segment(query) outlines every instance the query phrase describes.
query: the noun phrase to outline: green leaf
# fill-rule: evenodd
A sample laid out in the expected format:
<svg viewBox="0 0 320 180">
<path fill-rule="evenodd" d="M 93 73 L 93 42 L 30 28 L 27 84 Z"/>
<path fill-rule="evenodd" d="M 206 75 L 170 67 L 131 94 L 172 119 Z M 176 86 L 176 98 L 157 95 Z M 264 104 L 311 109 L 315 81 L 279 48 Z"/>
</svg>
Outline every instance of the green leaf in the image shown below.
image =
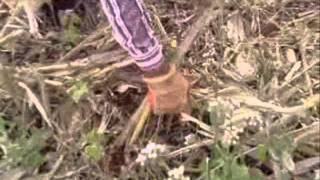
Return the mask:
<svg viewBox="0 0 320 180">
<path fill-rule="evenodd" d="M 82 97 L 88 93 L 89 91 L 87 83 L 82 81 L 80 81 L 75 84 L 75 85 L 71 87 L 71 89 L 70 93 L 73 100 L 77 103 L 80 101 L 81 97 Z"/>
<path fill-rule="evenodd" d="M 98 133 L 96 129 L 94 129 L 87 133 L 84 140 L 87 145 L 85 148 L 85 152 L 87 156 L 91 159 L 95 161 L 99 161 L 103 156 L 104 152 L 104 147 L 108 140 L 110 140 L 111 137 L 104 134 Z"/>
<path fill-rule="evenodd" d="M 74 25 L 70 25 L 68 29 L 67 30 L 65 35 L 68 41 L 74 44 L 76 44 L 81 41 L 81 33 L 79 29 L 75 26 Z"/>
<path fill-rule="evenodd" d="M 267 156 L 268 150 L 265 145 L 261 144 L 259 144 L 258 147 L 258 156 L 260 160 L 260 161 L 265 162 L 267 160 Z"/>
<path fill-rule="evenodd" d="M 202 167 L 203 171 L 202 174 L 201 179 L 226 180 L 262 180 L 265 178 L 264 177 L 261 172 L 259 175 L 258 173 L 257 177 L 252 178 L 250 177 L 249 168 L 244 164 L 242 159 L 238 155 L 236 151 L 233 151 L 229 148 L 225 148 L 218 144 L 214 145 L 211 151 L 212 155 L 213 158 L 209 159 L 206 161 L 202 163 Z"/>
<path fill-rule="evenodd" d="M 81 40 L 81 34 L 82 34 L 79 27 L 81 23 L 81 19 L 76 15 L 72 15 L 69 20 L 64 32 L 64 36 L 67 41 L 73 44 L 78 44 Z"/>
<path fill-rule="evenodd" d="M 224 123 L 225 119 L 225 109 L 222 105 L 220 106 L 213 106 L 215 107 L 209 106 L 208 108 L 209 114 L 210 112 L 209 116 L 211 125 L 215 126 L 213 127 L 218 127 Z"/>
<path fill-rule="evenodd" d="M 87 156 L 91 159 L 95 161 L 99 161 L 103 156 L 103 149 L 102 145 L 98 144 L 91 144 L 85 147 L 85 152 Z"/>
<path fill-rule="evenodd" d="M 237 160 L 234 160 L 231 166 L 231 168 L 230 172 L 232 175 L 232 180 L 249 180 L 250 178 L 249 172 L 247 167 L 243 165 L 239 165 L 236 161 Z"/>
<path fill-rule="evenodd" d="M 45 142 L 48 138 L 49 137 L 49 133 L 48 132 L 43 130 L 38 130 L 38 129 L 36 130 L 32 130 L 32 135 L 29 141 L 31 142 L 29 143 L 33 145 L 33 149 L 34 148 L 41 150 L 45 145 Z"/>
<path fill-rule="evenodd" d="M 26 154 L 26 155 L 23 159 L 21 163 L 24 167 L 28 167 L 29 166 L 33 167 L 37 167 L 41 165 L 41 164 L 45 162 L 45 158 L 42 154 L 41 155 L 39 151 L 31 151 L 30 153 Z"/>
<path fill-rule="evenodd" d="M 86 142 L 89 143 L 97 143 L 97 144 L 101 143 L 104 137 L 103 138 L 103 134 L 98 133 L 95 129 L 91 131 L 87 134 L 86 138 Z"/>
<path fill-rule="evenodd" d="M 45 144 L 45 140 L 47 139 L 48 135 L 45 131 L 35 130 L 31 130 L 31 136 L 27 136 L 27 132 L 21 132 L 21 134 L 18 138 L 18 139 L 13 142 L 8 142 L 7 146 L 7 150 L 8 154 L 4 160 L 8 165 L 12 166 L 16 166 L 20 165 L 24 167 L 37 167 L 41 165 L 45 160 L 45 158 L 41 153 L 40 151 L 44 148 Z"/>
<path fill-rule="evenodd" d="M 6 126 L 8 125 L 6 121 L 1 117 L 0 118 L 0 136 L 2 136 L 6 134 L 7 133 L 6 130 Z"/>
</svg>

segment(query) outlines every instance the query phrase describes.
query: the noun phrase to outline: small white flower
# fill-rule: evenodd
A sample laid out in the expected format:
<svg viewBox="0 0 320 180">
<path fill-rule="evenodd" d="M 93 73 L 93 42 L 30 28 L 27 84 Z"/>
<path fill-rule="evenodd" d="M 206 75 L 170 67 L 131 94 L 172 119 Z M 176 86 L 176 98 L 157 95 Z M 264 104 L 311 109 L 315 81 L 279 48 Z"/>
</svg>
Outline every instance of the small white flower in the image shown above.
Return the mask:
<svg viewBox="0 0 320 180">
<path fill-rule="evenodd" d="M 143 166 L 144 166 L 145 162 L 147 159 L 147 157 L 145 155 L 141 154 L 140 153 L 135 161 Z"/>
<path fill-rule="evenodd" d="M 225 129 L 224 133 L 222 137 L 223 142 L 228 145 L 232 144 L 236 144 L 240 139 L 240 138 L 239 134 L 244 132 L 244 128 L 242 127 L 232 126 L 228 125 L 230 126 L 225 127 Z"/>
<path fill-rule="evenodd" d="M 167 180 L 190 180 L 190 177 L 186 176 L 184 176 L 184 171 L 185 169 L 183 165 L 179 166 L 181 167 L 175 168 L 173 169 L 168 171 L 168 176 L 169 176 Z"/>
<path fill-rule="evenodd" d="M 155 152 L 153 152 L 147 155 L 149 156 L 146 156 L 150 159 L 155 159 L 157 157 L 157 153 Z"/>
<path fill-rule="evenodd" d="M 244 133 L 244 128 L 240 128 L 239 131 L 239 133 Z"/>
<path fill-rule="evenodd" d="M 149 142 L 145 148 L 141 150 L 137 157 L 136 162 L 143 166 L 144 166 L 146 161 L 149 159 L 155 159 L 157 158 L 159 154 L 164 153 L 166 150 L 166 146 L 164 145 L 156 144 L 152 142 Z"/>
<path fill-rule="evenodd" d="M 237 141 L 236 140 L 232 140 L 231 143 L 232 145 L 236 145 L 237 143 Z"/>
</svg>

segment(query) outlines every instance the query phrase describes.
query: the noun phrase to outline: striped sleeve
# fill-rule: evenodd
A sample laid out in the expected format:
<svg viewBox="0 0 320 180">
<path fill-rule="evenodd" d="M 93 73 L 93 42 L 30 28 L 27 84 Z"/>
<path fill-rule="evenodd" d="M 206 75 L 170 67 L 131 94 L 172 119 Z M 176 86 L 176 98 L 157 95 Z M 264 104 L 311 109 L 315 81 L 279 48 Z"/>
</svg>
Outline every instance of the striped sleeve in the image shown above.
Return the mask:
<svg viewBox="0 0 320 180">
<path fill-rule="evenodd" d="M 112 27 L 115 39 L 119 42 L 122 47 L 128 51 L 130 55 L 134 58 L 137 65 L 144 71 L 151 71 L 158 68 L 162 64 L 164 60 L 163 56 L 162 47 L 159 42 L 156 38 L 150 24 L 150 20 L 149 16 L 144 8 L 143 3 L 139 0 L 101 0 L 102 7 L 104 11 L 107 16 Z"/>
</svg>

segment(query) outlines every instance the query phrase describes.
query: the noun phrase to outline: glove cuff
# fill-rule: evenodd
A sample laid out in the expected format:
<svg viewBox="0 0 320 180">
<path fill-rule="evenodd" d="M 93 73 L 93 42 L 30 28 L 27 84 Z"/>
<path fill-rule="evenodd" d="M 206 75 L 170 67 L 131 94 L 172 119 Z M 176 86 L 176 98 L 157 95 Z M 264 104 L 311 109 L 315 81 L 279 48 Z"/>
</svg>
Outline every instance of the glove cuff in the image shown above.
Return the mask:
<svg viewBox="0 0 320 180">
<path fill-rule="evenodd" d="M 167 67 L 164 68 L 167 68 L 160 73 L 155 73 L 152 75 L 144 75 L 144 80 L 150 87 L 151 88 L 155 88 L 157 87 L 166 85 L 168 80 L 172 79 L 175 75 L 177 73 L 176 66 L 173 64 L 167 64 Z"/>
<path fill-rule="evenodd" d="M 151 78 L 160 76 L 164 75 L 168 73 L 170 69 L 170 64 L 169 64 L 165 62 L 161 64 L 161 66 L 156 69 L 154 69 L 151 71 L 145 71 L 144 73 L 144 77 L 147 78 Z"/>
</svg>

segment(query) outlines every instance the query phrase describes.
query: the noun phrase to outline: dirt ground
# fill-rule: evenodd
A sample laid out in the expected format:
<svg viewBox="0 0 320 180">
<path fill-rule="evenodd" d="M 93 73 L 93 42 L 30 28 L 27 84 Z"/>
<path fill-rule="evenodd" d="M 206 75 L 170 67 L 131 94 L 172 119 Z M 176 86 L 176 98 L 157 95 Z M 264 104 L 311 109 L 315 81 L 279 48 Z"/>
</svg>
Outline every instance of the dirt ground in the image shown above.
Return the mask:
<svg viewBox="0 0 320 180">
<path fill-rule="evenodd" d="M 112 36 L 112 30 L 97 0 L 64 1 L 60 0 L 0 0 L 0 179 L 16 180 L 23 179 L 154 179 L 185 180 L 189 179 L 238 180 L 260 179 L 273 180 L 320 180 L 320 2 L 316 0 L 198 0 L 144 0 L 153 22 L 154 30 L 164 46 L 167 60 L 179 64 L 181 70 L 192 86 L 191 97 L 192 113 L 186 114 L 157 116 L 152 113 L 145 98 L 148 89 L 142 79 L 143 74 Z"/>
</svg>

